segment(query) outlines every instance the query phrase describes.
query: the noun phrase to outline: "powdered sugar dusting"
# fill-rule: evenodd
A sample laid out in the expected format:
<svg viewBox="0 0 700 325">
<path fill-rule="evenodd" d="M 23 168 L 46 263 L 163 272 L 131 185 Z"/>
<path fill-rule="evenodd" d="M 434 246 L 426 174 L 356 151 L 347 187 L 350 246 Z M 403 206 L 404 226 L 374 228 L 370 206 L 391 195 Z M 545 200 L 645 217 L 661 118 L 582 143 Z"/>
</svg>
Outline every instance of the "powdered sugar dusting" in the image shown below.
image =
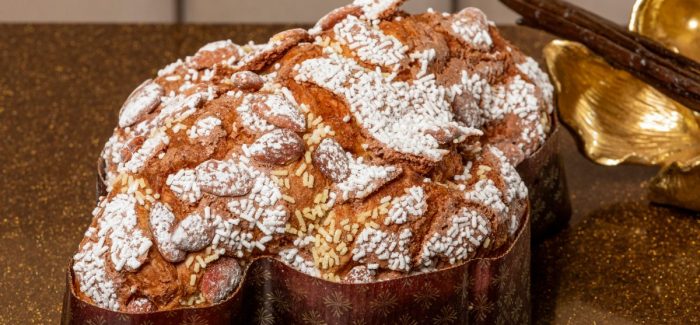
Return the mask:
<svg viewBox="0 0 700 325">
<path fill-rule="evenodd" d="M 486 51 L 490 50 L 493 45 L 493 41 L 489 33 L 488 24 L 485 15 L 479 9 L 473 8 L 467 8 L 454 16 L 451 25 L 452 30 L 458 35 L 468 44 L 474 48 L 479 50 Z"/>
<path fill-rule="evenodd" d="M 178 268 L 177 297 L 183 306 L 213 304 L 230 296 L 249 261 L 261 256 L 272 256 L 301 272 L 328 280 L 361 283 L 432 270 L 472 259 L 480 246 L 505 245 L 517 233 L 528 193 L 509 159 L 520 160 L 544 140 L 549 124 L 545 111 L 552 112 L 552 86 L 535 61 L 514 50 L 495 43 L 496 32 L 480 11 L 470 8 L 455 15 L 430 13 L 417 17 L 394 15 L 402 0 L 359 0 L 331 14 L 317 24 L 315 41 L 301 28 L 277 34 L 267 44 L 239 46 L 225 40 L 205 45 L 193 56 L 162 69 L 157 80 L 170 93 L 162 94 L 157 83 L 146 84 L 149 104 L 120 112 L 120 126 L 103 151 L 110 193 L 95 210 L 94 226 L 87 230 L 73 266 L 77 286 L 100 307 L 126 311 L 152 302 L 154 310 L 166 308 L 162 298 L 141 289 L 124 287 L 127 272 L 138 271 L 150 254 L 158 254 Z M 446 207 L 435 195 L 437 187 L 450 198 Z M 507 156 L 493 146 L 509 150 Z M 154 242 L 158 251 L 149 252 Z"/>
<path fill-rule="evenodd" d="M 362 199 L 368 196 L 385 184 L 399 176 L 402 171 L 400 167 L 394 166 L 378 166 L 365 164 L 362 158 L 354 158 L 350 153 L 346 153 L 349 163 L 350 174 L 344 181 L 335 185 L 340 197 L 340 201 L 344 202 L 350 199 Z"/>
<path fill-rule="evenodd" d="M 243 276 L 243 271 L 237 261 L 231 258 L 221 258 L 212 263 L 212 266 L 208 265 L 202 278 L 200 286 L 200 289 L 204 297 L 211 303 L 219 303 L 229 296 L 238 286 Z"/>
<path fill-rule="evenodd" d="M 187 96 L 181 94 L 176 96 L 166 97 L 163 98 L 163 107 L 153 119 L 144 121 L 136 124 L 133 131 L 137 135 L 146 135 L 154 129 L 163 126 L 169 122 L 175 122 L 183 120 L 196 112 L 197 108 L 204 102 L 204 94 L 200 93 L 196 93 L 191 95 Z"/>
<path fill-rule="evenodd" d="M 205 207 L 202 211 L 193 213 L 189 215 L 179 223 L 172 235 L 172 241 L 177 248 L 190 252 L 198 251 L 204 248 L 210 244 L 213 238 L 212 223 L 214 217 L 212 214 L 211 208 Z"/>
<path fill-rule="evenodd" d="M 314 166 L 320 170 L 323 175 L 335 182 L 339 183 L 344 181 L 350 173 L 350 160 L 341 146 L 334 140 L 330 138 L 325 138 L 319 145 L 313 154 L 313 160 Z"/>
<path fill-rule="evenodd" d="M 221 41 L 217 41 L 211 42 L 202 47 L 197 51 L 200 52 L 210 52 L 229 47 L 236 45 L 231 41 L 229 40 L 219 40 Z"/>
<path fill-rule="evenodd" d="M 547 138 L 545 128 L 540 119 L 540 103 L 536 95 L 536 89 L 534 85 L 524 80 L 518 75 L 511 78 L 504 83 L 493 86 L 476 74 L 469 77 L 468 72 L 462 72 L 461 84 L 452 88 L 464 87 L 464 91 L 470 92 L 479 103 L 483 119 L 487 122 L 500 121 L 508 114 L 515 114 L 522 122 L 523 131 L 522 142 L 517 143 L 524 154 L 531 154 L 532 148 L 523 146 L 536 140 L 539 145 Z"/>
<path fill-rule="evenodd" d="M 176 247 L 172 240 L 172 233 L 176 221 L 175 216 L 168 206 L 160 202 L 156 202 L 151 208 L 149 216 L 149 222 L 151 231 L 156 242 L 157 247 L 162 256 L 167 260 L 171 262 L 179 262 L 185 259 L 185 252 Z"/>
<path fill-rule="evenodd" d="M 118 310 L 117 288 L 114 282 L 114 278 L 107 273 L 106 261 L 108 257 L 117 271 L 124 269 L 131 271 L 138 269 L 146 257 L 152 243 L 137 226 L 136 201 L 133 196 L 125 194 L 119 194 L 104 204 L 103 208 L 97 210 L 97 229 L 89 228 L 88 233 L 89 237 L 96 236 L 96 242 L 90 239 L 74 257 L 73 271 L 78 279 L 80 290 L 93 300 L 98 306 L 114 310 Z"/>
<path fill-rule="evenodd" d="M 508 161 L 507 157 L 498 149 L 496 147 L 490 146 L 489 151 L 498 158 L 500 167 L 500 173 L 503 180 L 506 185 L 506 189 L 505 196 L 507 201 L 510 202 L 514 200 L 521 200 L 527 198 L 528 195 L 527 188 L 516 170 Z"/>
<path fill-rule="evenodd" d="M 239 161 L 246 167 L 248 172 L 254 180 L 253 186 L 247 195 L 239 198 L 231 199 L 226 207 L 235 218 L 216 218 L 214 223 L 215 227 L 214 244 L 225 248 L 228 254 L 239 257 L 249 254 L 255 249 L 266 251 L 266 243 L 272 241 L 274 235 L 283 234 L 288 217 L 287 212 L 282 203 L 282 194 L 279 187 L 269 176 L 247 164 L 244 158 Z"/>
<path fill-rule="evenodd" d="M 490 97 L 492 101 L 489 106 L 484 112 L 487 119 L 491 121 L 501 119 L 508 113 L 515 114 L 522 118 L 526 119 L 530 118 L 533 119 L 537 117 L 538 109 L 538 101 L 535 95 L 535 86 L 525 81 L 518 75 L 511 79 L 505 84 L 496 86 L 493 91 Z"/>
<path fill-rule="evenodd" d="M 242 58 L 244 54 L 240 47 L 229 40 L 222 40 L 209 43 L 199 49 L 195 55 L 187 58 L 187 63 L 191 66 L 197 69 L 212 68 L 215 64 L 224 62 L 230 65 L 234 65 Z"/>
<path fill-rule="evenodd" d="M 277 129 L 264 134 L 248 147 L 243 149 L 245 153 L 257 161 L 281 165 L 297 160 L 304 151 L 304 141 L 295 133 L 285 129 Z"/>
<path fill-rule="evenodd" d="M 163 93 L 163 88 L 159 85 L 151 80 L 147 80 L 136 89 L 128 98 L 121 109 L 119 119 L 119 127 L 127 127 L 135 123 L 145 115 L 151 112 L 160 102 L 160 98 Z"/>
<path fill-rule="evenodd" d="M 79 252 L 74 257 L 73 271 L 79 284 L 79 289 L 98 306 L 112 310 L 119 310 L 119 304 L 117 294 L 117 289 L 113 281 L 107 274 L 106 268 L 105 253 L 110 249 L 105 244 L 104 237 L 97 242 L 89 242 L 83 246 Z"/>
<path fill-rule="evenodd" d="M 281 261 L 290 266 L 308 275 L 318 277 L 321 275 L 320 271 L 315 265 L 313 261 L 304 258 L 299 254 L 299 250 L 296 248 L 289 248 L 280 251 L 278 255 Z"/>
<path fill-rule="evenodd" d="M 209 160 L 196 167 L 196 181 L 201 191 L 220 196 L 239 196 L 247 194 L 253 186 L 253 178 L 249 173 L 247 167 L 230 161 L 225 161 Z"/>
<path fill-rule="evenodd" d="M 504 154 L 499 150 L 493 146 L 489 146 L 485 149 L 499 160 L 498 175 L 505 185 L 504 191 L 500 190 L 492 179 L 485 176 L 482 172 L 492 168 L 485 165 L 477 165 L 480 170 L 480 180 L 475 183 L 472 188 L 464 194 L 466 200 L 479 203 L 488 207 L 496 213 L 496 217 L 499 218 L 499 223 L 507 224 L 510 235 L 514 235 L 519 226 L 520 215 L 521 211 L 511 211 L 511 207 L 517 201 L 522 201 L 526 199 L 528 195 L 527 188 L 516 170 L 508 161 Z"/>
<path fill-rule="evenodd" d="M 334 30 L 337 41 L 341 44 L 345 45 L 357 55 L 363 61 L 378 65 L 397 68 L 400 63 L 406 56 L 407 47 L 394 37 L 386 35 L 377 26 L 373 26 L 368 22 L 351 15 L 339 23 L 335 25 Z"/>
<path fill-rule="evenodd" d="M 474 185 L 472 189 L 464 194 L 465 199 L 469 201 L 480 203 L 490 208 L 500 216 L 508 214 L 508 208 L 502 198 L 503 193 L 498 188 L 492 179 L 481 179 Z"/>
<path fill-rule="evenodd" d="M 517 115 L 523 122 L 523 136 L 521 137 L 524 143 L 531 143 L 536 140 L 538 144 L 542 144 L 546 138 L 546 133 L 544 127 L 539 119 L 540 115 L 539 109 L 540 103 L 536 95 L 535 85 L 524 81 L 518 74 L 506 84 L 496 87 L 496 91 L 491 110 L 487 110 L 487 114 L 493 119 L 501 117 L 507 112 Z M 521 145 L 521 149 L 527 154 L 530 154 L 532 150 L 528 150 Z"/>
<path fill-rule="evenodd" d="M 159 78 L 160 77 L 165 77 L 173 74 L 180 68 L 184 68 L 184 63 L 182 59 L 178 59 L 178 60 L 174 62 L 169 64 L 163 68 L 159 70 L 157 74 Z"/>
<path fill-rule="evenodd" d="M 465 135 L 482 135 L 481 131 L 461 125 L 455 121 L 450 107 L 448 90 L 436 83 L 434 75 L 428 75 L 411 83 L 389 81 L 379 72 L 365 69 L 352 60 L 333 53 L 327 57 L 311 59 L 303 62 L 297 69 L 298 73 L 295 79 L 300 82 L 312 82 L 346 99 L 355 118 L 374 138 L 393 149 L 403 153 L 424 156 L 432 160 L 439 160 L 447 151 L 439 148 L 440 144 L 429 132 L 441 130 L 447 133 L 460 133 L 453 138 L 459 138 Z"/>
<path fill-rule="evenodd" d="M 253 111 L 253 105 L 258 99 L 260 97 L 254 94 L 249 94 L 244 97 L 242 104 L 238 107 L 236 109 L 242 122 L 243 126 L 252 131 L 258 133 L 262 133 L 273 130 L 275 127 Z"/>
<path fill-rule="evenodd" d="M 255 106 L 257 113 L 261 115 L 268 122 L 278 127 L 289 129 L 296 132 L 302 132 L 306 130 L 306 119 L 295 103 L 287 99 L 284 95 L 276 94 L 271 94 L 269 95 L 261 95 L 258 100 Z"/>
<path fill-rule="evenodd" d="M 376 19 L 385 16 L 389 12 L 396 9 L 401 4 L 406 0 L 354 0 L 353 5 L 361 7 L 363 11 L 365 16 L 370 19 Z"/>
<path fill-rule="evenodd" d="M 124 194 L 118 194 L 107 203 L 102 214 L 98 219 L 98 227 L 97 234 L 98 238 L 106 238 L 110 240 L 109 250 L 111 261 L 118 272 L 124 268 L 128 270 L 135 270 L 140 267 L 152 243 L 148 237 L 137 227 L 137 214 L 136 209 L 137 201 L 132 195 Z"/>
<path fill-rule="evenodd" d="M 344 280 L 350 283 L 368 283 L 374 281 L 374 272 L 364 265 L 359 265 L 352 268 L 347 274 Z"/>
<path fill-rule="evenodd" d="M 528 196 L 528 191 L 526 186 L 515 168 L 509 163 L 507 158 L 501 151 L 494 147 L 488 147 L 491 153 L 499 159 L 499 168 L 502 179 L 506 186 L 504 196 L 506 202 L 510 207 L 512 202 L 516 201 L 525 200 Z M 520 219 L 519 213 L 511 213 L 510 217 L 509 230 L 510 235 L 512 235 L 516 232 L 520 225 L 519 223 Z"/>
<path fill-rule="evenodd" d="M 144 141 L 143 145 L 134 153 L 129 161 L 123 164 L 119 164 L 118 169 L 119 172 L 125 172 L 136 173 L 142 170 L 150 159 L 154 157 L 168 145 L 170 140 L 168 136 L 164 133 L 158 132 L 151 137 Z"/>
</svg>

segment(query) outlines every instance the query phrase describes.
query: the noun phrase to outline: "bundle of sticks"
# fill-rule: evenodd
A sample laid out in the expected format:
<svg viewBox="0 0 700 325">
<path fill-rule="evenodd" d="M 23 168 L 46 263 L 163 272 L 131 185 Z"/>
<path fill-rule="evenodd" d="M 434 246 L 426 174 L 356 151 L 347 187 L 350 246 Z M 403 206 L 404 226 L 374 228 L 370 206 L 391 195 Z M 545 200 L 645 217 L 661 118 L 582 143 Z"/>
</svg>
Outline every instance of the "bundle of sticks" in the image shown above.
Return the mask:
<svg viewBox="0 0 700 325">
<path fill-rule="evenodd" d="M 499 0 L 504 4 L 520 14 L 522 18 L 519 23 L 535 28 L 544 30 L 560 37 L 576 41 L 583 44 L 618 69 L 623 69 L 694 111 L 700 112 L 700 63 L 672 51 L 652 40 L 627 29 L 593 13 L 564 1 L 556 0 Z"/>
</svg>

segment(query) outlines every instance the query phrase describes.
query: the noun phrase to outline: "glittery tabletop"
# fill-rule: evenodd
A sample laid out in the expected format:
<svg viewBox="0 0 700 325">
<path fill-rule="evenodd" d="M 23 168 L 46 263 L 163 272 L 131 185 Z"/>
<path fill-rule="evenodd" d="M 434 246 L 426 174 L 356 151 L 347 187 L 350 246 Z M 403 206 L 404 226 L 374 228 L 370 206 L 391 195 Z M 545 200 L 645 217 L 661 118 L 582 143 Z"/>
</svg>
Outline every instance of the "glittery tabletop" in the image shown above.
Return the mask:
<svg viewBox="0 0 700 325">
<path fill-rule="evenodd" d="M 111 133 L 121 103 L 140 82 L 154 75 L 159 68 L 194 51 L 207 42 L 227 38 L 239 43 L 262 40 L 289 26 L 228 26 L 0 25 L 0 185 L 0 264 L 2 275 L 0 283 L 1 323 L 57 323 L 60 316 L 66 264 L 76 248 L 89 221 L 95 198 L 95 162 L 103 143 Z M 588 161 L 579 153 L 572 137 L 565 132 L 561 146 L 574 209 L 571 227 L 537 246 L 533 255 L 533 318 L 538 323 L 633 323 L 700 322 L 700 219 L 697 214 L 650 205 L 645 196 L 644 181 L 656 173 L 653 168 L 630 166 L 611 168 L 598 166 Z M 519 27 L 503 27 L 504 34 L 527 53 L 540 59 L 541 49 L 551 37 L 539 32 Z"/>
</svg>

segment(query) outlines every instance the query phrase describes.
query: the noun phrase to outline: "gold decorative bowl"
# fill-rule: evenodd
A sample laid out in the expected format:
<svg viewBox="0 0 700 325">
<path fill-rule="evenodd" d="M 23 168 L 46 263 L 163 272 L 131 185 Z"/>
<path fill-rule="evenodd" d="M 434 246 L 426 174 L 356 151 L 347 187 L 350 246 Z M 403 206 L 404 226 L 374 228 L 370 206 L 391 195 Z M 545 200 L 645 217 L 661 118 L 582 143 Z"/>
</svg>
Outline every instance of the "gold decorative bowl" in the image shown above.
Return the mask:
<svg viewBox="0 0 700 325">
<path fill-rule="evenodd" d="M 561 116 L 564 122 L 577 132 L 583 142 L 585 154 L 598 163 L 606 165 L 616 165 L 624 162 L 660 166 L 662 170 L 651 182 L 651 199 L 658 203 L 674 205 L 700 211 L 700 115 L 666 96 L 659 91 L 622 70 L 615 69 L 584 46 L 575 42 L 556 40 L 544 47 L 544 55 L 551 75 L 559 94 L 558 101 Z M 659 42 L 668 48 L 695 60 L 700 60 L 700 1 L 682 0 L 638 0 L 635 5 L 629 25 L 629 29 Z"/>
</svg>

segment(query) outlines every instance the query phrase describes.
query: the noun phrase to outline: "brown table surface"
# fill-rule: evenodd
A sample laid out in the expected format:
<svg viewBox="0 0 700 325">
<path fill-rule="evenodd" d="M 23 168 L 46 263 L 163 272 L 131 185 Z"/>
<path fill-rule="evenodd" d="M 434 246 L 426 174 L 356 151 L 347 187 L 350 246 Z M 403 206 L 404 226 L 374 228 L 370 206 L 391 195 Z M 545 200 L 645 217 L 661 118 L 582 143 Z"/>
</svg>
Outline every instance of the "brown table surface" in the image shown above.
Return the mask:
<svg viewBox="0 0 700 325">
<path fill-rule="evenodd" d="M 0 25 L 0 265 L 2 277 L 0 284 L 0 323 L 57 323 L 60 316 L 66 266 L 87 227 L 95 197 L 95 160 L 115 125 L 118 109 L 131 90 L 162 67 L 180 57 L 193 53 L 208 41 L 230 38 L 239 44 L 251 40 L 261 42 L 286 26 L 228 26 Z M 645 181 L 655 173 L 655 169 L 640 166 L 604 167 L 593 164 L 581 156 L 573 137 L 564 131 L 561 147 L 574 210 L 570 227 L 536 247 L 533 253 L 533 318 L 536 323 L 653 323 L 700 323 L 700 219 L 698 214 L 650 205 L 645 196 Z M 541 60 L 541 49 L 552 37 L 543 33 L 520 27 L 504 26 L 503 33 L 527 53 Z"/>
</svg>

